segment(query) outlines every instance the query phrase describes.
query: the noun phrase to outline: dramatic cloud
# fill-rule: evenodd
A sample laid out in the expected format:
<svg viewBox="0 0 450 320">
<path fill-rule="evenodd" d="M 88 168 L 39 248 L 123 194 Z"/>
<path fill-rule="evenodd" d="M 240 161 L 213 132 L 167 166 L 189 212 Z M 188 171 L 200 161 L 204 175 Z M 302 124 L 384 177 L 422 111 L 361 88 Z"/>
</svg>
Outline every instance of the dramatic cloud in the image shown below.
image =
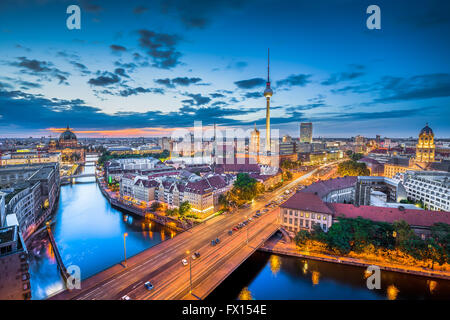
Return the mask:
<svg viewBox="0 0 450 320">
<path fill-rule="evenodd" d="M 341 82 L 353 80 L 362 76 L 366 73 L 362 71 L 365 67 L 361 65 L 353 65 L 355 64 L 351 65 L 350 66 L 351 71 L 347 72 L 334 73 L 326 80 L 320 83 L 323 85 L 333 85 Z"/>
<path fill-rule="evenodd" d="M 118 45 L 112 44 L 114 45 L 110 45 L 111 50 L 114 52 L 125 52 L 127 50 L 124 46 Z"/>
<path fill-rule="evenodd" d="M 148 92 L 161 94 L 165 93 L 163 89 L 155 88 L 149 88 L 137 87 L 135 88 L 128 88 L 125 90 L 121 90 L 119 94 L 120 94 L 120 96 L 126 97 L 132 95 L 136 95 L 140 93 L 150 93 Z"/>
<path fill-rule="evenodd" d="M 120 78 L 115 74 L 105 71 L 103 72 L 97 72 L 97 74 L 101 73 L 100 74 L 99 76 L 95 78 L 91 78 L 88 82 L 90 84 L 96 86 L 106 86 L 114 84 L 119 82 Z"/>
<path fill-rule="evenodd" d="M 211 125 L 215 122 L 224 125 L 237 125 L 242 122 L 229 117 L 240 116 L 255 113 L 261 109 L 236 109 L 216 107 L 199 108 L 185 107 L 173 112 L 152 111 L 142 112 L 117 112 L 113 114 L 104 113 L 101 109 L 86 105 L 84 101 L 79 99 L 72 100 L 48 99 L 42 96 L 25 93 L 21 91 L 6 91 L 0 90 L 0 127 L 7 127 L 12 123 L 18 128 L 38 130 L 47 127 L 59 127 L 70 119 L 71 126 L 79 129 L 84 128 L 93 129 L 102 124 L 102 129 L 114 129 L 156 127 L 174 128 L 179 127 L 191 127 L 195 121 L 200 120 L 205 125 Z M 141 89 L 135 88 L 139 91 L 147 91 L 147 89 Z"/>
<path fill-rule="evenodd" d="M 165 86 L 169 88 L 173 88 L 177 86 L 177 85 L 182 86 L 188 86 L 192 84 L 196 84 L 202 80 L 201 78 L 195 77 L 190 78 L 186 77 L 178 77 L 171 79 L 167 78 L 163 79 L 158 79 L 154 80 L 154 82 Z"/>
<path fill-rule="evenodd" d="M 252 78 L 252 79 L 236 81 L 236 82 L 233 83 L 238 87 L 242 89 L 252 89 L 256 87 L 264 87 L 266 81 L 262 78 Z"/>
<path fill-rule="evenodd" d="M 334 93 L 355 93 L 359 94 L 364 93 L 370 93 L 377 96 L 374 100 L 367 104 L 393 102 L 413 100 L 449 97 L 450 95 L 450 74 L 446 73 L 436 73 L 432 74 L 418 75 L 406 78 L 402 77 L 386 76 L 382 77 L 380 80 L 370 84 L 363 84 L 338 88 L 331 91 Z"/>
<path fill-rule="evenodd" d="M 29 59 L 25 57 L 18 57 L 18 62 L 16 61 L 9 63 L 9 65 L 18 67 L 22 69 L 22 72 L 27 73 L 31 75 L 43 77 L 46 80 L 50 80 L 51 78 L 55 78 L 59 80 L 59 84 L 68 84 L 66 80 L 70 74 L 68 72 L 64 72 L 55 67 L 53 67 L 53 63 L 44 61 L 41 61 L 33 59 Z"/>
<path fill-rule="evenodd" d="M 390 77 L 389 76 L 382 78 L 378 86 L 382 86 L 380 92 L 382 97 L 375 100 L 377 102 L 386 102 L 436 98 L 443 97 L 450 97 L 450 74 L 446 73 L 437 73 L 433 74 L 419 75 L 408 78 Z"/>
<path fill-rule="evenodd" d="M 254 92 L 248 92 L 244 94 L 245 98 L 261 98 L 263 96 L 263 92 L 256 91 Z"/>
<path fill-rule="evenodd" d="M 200 95 L 202 94 L 197 94 L 185 93 L 184 95 L 189 97 L 193 99 L 183 100 L 183 102 L 188 104 L 191 105 L 195 105 L 199 106 L 207 104 L 211 101 L 211 98 Z"/>
<path fill-rule="evenodd" d="M 81 63 L 74 61 L 70 61 L 70 63 L 74 66 L 79 70 L 80 70 L 83 75 L 89 75 L 91 73 L 85 65 Z"/>
<path fill-rule="evenodd" d="M 139 37 L 139 43 L 142 48 L 146 50 L 147 53 L 151 58 L 153 62 L 152 66 L 159 68 L 168 69 L 172 68 L 176 66 L 180 63 L 179 60 L 181 53 L 176 50 L 175 46 L 180 39 L 177 35 L 172 35 L 163 33 L 159 33 L 148 30 L 142 29 L 138 31 Z"/>
<path fill-rule="evenodd" d="M 311 82 L 309 79 L 312 76 L 308 74 L 299 74 L 295 75 L 293 74 L 286 78 L 278 81 L 276 83 L 278 87 L 286 86 L 290 87 L 294 86 L 298 86 L 302 87 Z"/>
</svg>

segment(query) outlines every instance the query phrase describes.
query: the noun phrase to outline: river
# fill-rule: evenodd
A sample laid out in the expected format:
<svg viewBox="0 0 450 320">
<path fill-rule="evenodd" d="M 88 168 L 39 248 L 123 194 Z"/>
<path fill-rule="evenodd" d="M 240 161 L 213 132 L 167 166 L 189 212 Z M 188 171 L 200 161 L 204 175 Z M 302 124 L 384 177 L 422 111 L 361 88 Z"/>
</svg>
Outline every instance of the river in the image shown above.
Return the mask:
<svg viewBox="0 0 450 320">
<path fill-rule="evenodd" d="M 295 300 L 306 299 L 450 299 L 450 281 L 439 280 L 385 271 L 381 271 L 381 290 L 368 290 L 364 277 L 364 269 L 356 267 L 256 252 L 246 261 L 207 298 L 211 301 L 223 301 L 223 299 L 291 299 Z M 103 196 L 93 178 L 79 178 L 75 184 L 61 186 L 59 204 L 53 219 L 52 229 L 59 249 L 66 266 L 75 265 L 80 267 L 82 280 L 124 260 L 123 233 L 129 233 L 126 242 L 128 258 L 171 237 L 176 236 L 174 232 L 154 223 L 149 223 L 113 208 Z M 43 231 L 29 248 L 32 295 L 32 299 L 42 299 L 64 288 L 52 251 Z M 85 173 L 94 173 L 94 167 L 87 166 L 83 169 Z"/>
</svg>

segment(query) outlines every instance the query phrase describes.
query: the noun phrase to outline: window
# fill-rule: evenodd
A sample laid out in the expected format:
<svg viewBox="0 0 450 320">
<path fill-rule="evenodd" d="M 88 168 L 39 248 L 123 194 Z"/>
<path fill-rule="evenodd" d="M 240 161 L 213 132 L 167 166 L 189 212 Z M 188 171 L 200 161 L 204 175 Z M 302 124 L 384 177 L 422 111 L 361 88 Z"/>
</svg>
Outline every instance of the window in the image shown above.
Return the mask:
<svg viewBox="0 0 450 320">
<path fill-rule="evenodd" d="M 305 217 L 308 218 L 309 218 L 309 213 L 305 213 Z"/>
<path fill-rule="evenodd" d="M 317 215 L 317 219 L 320 220 L 321 218 L 321 217 L 318 213 Z"/>
<path fill-rule="evenodd" d="M 328 218 L 324 215 L 323 218 L 324 221 Z"/>
</svg>

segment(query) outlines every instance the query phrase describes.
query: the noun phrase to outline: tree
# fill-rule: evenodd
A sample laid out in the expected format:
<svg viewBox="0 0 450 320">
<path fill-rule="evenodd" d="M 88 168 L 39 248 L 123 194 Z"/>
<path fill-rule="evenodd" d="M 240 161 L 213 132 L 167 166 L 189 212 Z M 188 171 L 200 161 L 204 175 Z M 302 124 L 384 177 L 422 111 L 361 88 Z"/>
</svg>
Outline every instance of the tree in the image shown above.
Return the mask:
<svg viewBox="0 0 450 320">
<path fill-rule="evenodd" d="M 248 173 L 238 173 L 233 189 L 230 191 L 235 194 L 236 194 L 239 200 L 250 201 L 254 199 L 262 190 L 260 183 L 259 185 L 256 179 L 250 177 Z"/>
<path fill-rule="evenodd" d="M 338 164 L 338 168 L 337 173 L 341 176 L 366 176 L 370 175 L 370 172 L 365 163 L 359 163 L 355 161 L 351 160 L 347 160 Z"/>
<path fill-rule="evenodd" d="M 295 235 L 294 239 L 294 243 L 295 242 L 297 246 L 301 246 L 305 244 L 306 242 L 310 237 L 310 233 L 306 230 L 301 230 Z"/>
<path fill-rule="evenodd" d="M 357 161 L 363 158 L 365 156 L 361 153 L 354 153 L 352 154 L 351 154 L 350 158 L 354 161 L 356 162 Z"/>
<path fill-rule="evenodd" d="M 181 203 L 179 209 L 179 214 L 180 216 L 184 216 L 190 213 L 191 209 L 191 206 L 189 202 L 187 201 L 185 201 Z"/>
<path fill-rule="evenodd" d="M 352 249 L 351 245 L 352 235 L 350 226 L 347 219 L 339 217 L 338 222 L 333 224 L 330 228 L 327 234 L 326 241 L 329 248 L 336 251 L 341 254 L 348 254 Z"/>
<path fill-rule="evenodd" d="M 162 204 L 160 202 L 156 201 L 154 202 L 153 202 L 150 208 L 151 208 L 151 210 L 155 212 L 156 211 L 157 211 L 162 208 Z"/>
</svg>

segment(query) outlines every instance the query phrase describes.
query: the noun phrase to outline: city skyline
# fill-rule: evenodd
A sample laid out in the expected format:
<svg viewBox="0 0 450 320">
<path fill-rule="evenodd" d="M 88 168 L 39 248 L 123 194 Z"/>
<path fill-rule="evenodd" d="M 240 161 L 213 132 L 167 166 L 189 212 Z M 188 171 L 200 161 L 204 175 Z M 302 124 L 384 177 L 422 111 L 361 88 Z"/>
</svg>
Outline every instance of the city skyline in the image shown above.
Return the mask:
<svg viewBox="0 0 450 320">
<path fill-rule="evenodd" d="M 69 1 L 19 1 L 4 1 L 0 6 L 1 30 L 0 123 L 1 137 L 56 136 L 68 124 L 82 137 L 116 137 L 169 136 L 173 129 L 193 127 L 195 121 L 202 121 L 204 126 L 241 127 L 252 129 L 255 123 L 259 129 L 264 128 L 266 108 L 263 93 L 266 81 L 267 63 L 267 47 L 271 49 L 271 79 L 274 96 L 271 100 L 271 128 L 280 130 L 281 134 L 298 137 L 299 122 L 313 122 L 315 137 L 385 136 L 390 137 L 416 137 L 417 133 L 427 122 L 435 131 L 436 139 L 449 137 L 450 67 L 446 58 L 450 52 L 449 41 L 441 38 L 435 30 L 449 30 L 450 21 L 444 13 L 448 3 L 434 0 L 426 4 L 417 1 L 379 2 L 382 13 L 382 30 L 368 30 L 365 26 L 367 2 L 329 1 L 326 5 L 295 1 L 282 1 L 269 17 L 266 10 L 274 5 L 271 1 L 217 1 L 213 3 L 198 1 L 192 6 L 187 1 L 169 2 L 135 2 L 125 5 L 117 1 L 108 1 L 108 8 L 103 1 L 79 1 L 82 14 L 81 30 L 67 30 L 65 23 Z M 119 15 L 122 23 L 115 23 Z"/>
</svg>

